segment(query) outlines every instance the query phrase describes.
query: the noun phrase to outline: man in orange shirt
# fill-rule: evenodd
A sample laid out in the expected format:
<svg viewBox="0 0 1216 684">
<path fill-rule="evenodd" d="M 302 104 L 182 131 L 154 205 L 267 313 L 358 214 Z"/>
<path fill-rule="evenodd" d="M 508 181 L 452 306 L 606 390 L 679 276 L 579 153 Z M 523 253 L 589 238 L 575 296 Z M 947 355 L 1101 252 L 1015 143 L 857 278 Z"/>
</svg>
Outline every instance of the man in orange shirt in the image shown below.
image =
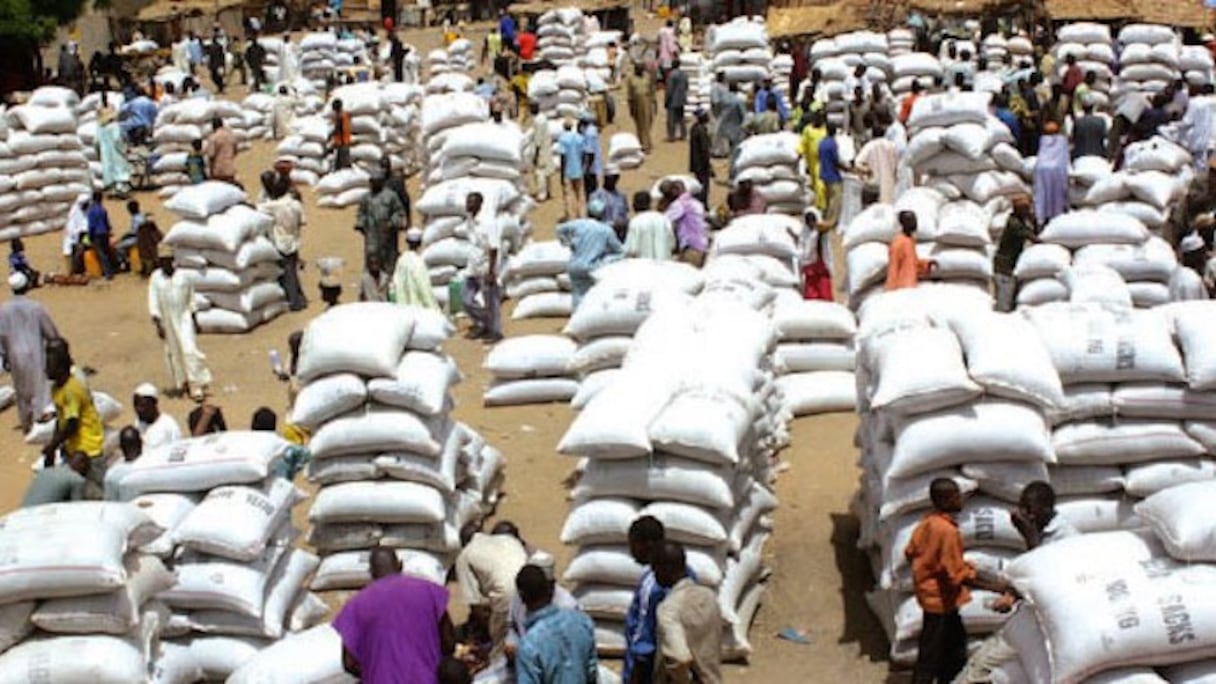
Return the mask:
<svg viewBox="0 0 1216 684">
<path fill-rule="evenodd" d="M 898 216 L 902 234 L 896 236 L 889 246 L 889 257 L 885 291 L 916 287 L 920 277 L 928 275 L 936 266 L 936 261 L 919 259 L 916 252 L 916 242 L 914 236 L 917 229 L 917 217 L 912 211 L 901 211 Z"/>
<path fill-rule="evenodd" d="M 967 636 L 959 611 L 971 598 L 968 586 L 1003 593 L 992 608 L 1003 613 L 1010 610 L 1015 599 L 1008 584 L 994 578 L 981 577 L 974 566 L 964 560 L 962 535 L 954 516 L 962 510 L 962 496 L 958 485 L 950 478 L 937 478 L 930 484 L 930 496 L 933 508 L 917 526 L 905 551 L 905 555 L 912 568 L 915 595 L 923 613 L 923 622 L 918 644 L 918 655 L 912 680 L 913 684 L 947 684 L 953 681 L 967 662 Z"/>
<path fill-rule="evenodd" d="M 335 99 L 332 105 L 334 124 L 330 138 L 330 147 L 334 154 L 333 172 L 351 167 L 350 149 L 352 142 L 352 122 L 350 113 L 343 110 L 343 103 L 341 99 Z"/>
<path fill-rule="evenodd" d="M 919 80 L 913 80 L 911 88 L 911 92 L 902 102 L 898 118 L 901 124 L 907 125 L 909 119 L 913 108 L 916 102 L 922 94 L 923 88 Z"/>
</svg>

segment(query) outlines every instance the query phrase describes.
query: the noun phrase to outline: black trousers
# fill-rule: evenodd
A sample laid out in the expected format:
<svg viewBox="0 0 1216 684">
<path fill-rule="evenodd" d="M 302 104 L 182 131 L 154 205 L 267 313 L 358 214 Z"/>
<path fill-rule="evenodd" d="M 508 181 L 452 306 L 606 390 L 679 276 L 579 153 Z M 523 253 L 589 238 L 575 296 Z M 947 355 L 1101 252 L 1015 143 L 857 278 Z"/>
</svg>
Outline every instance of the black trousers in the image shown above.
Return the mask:
<svg viewBox="0 0 1216 684">
<path fill-rule="evenodd" d="M 918 642 L 918 656 L 913 675 L 912 684 L 950 684 L 966 665 L 967 657 L 967 634 L 958 610 L 943 614 L 924 613 L 923 626 Z"/>
</svg>

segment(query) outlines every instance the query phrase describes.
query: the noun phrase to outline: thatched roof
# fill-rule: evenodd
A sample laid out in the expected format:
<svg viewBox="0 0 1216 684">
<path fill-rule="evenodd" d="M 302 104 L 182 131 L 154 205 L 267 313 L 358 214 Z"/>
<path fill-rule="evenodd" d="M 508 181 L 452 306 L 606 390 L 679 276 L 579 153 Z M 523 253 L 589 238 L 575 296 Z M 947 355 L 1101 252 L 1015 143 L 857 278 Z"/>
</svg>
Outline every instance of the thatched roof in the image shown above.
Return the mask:
<svg viewBox="0 0 1216 684">
<path fill-rule="evenodd" d="M 625 0 L 564 0 L 559 2 L 552 0 L 536 0 L 529 2 L 521 2 L 510 5 L 509 10 L 512 14 L 537 15 L 543 14 L 548 11 L 564 8 L 576 8 L 586 13 L 603 11 L 629 7 L 629 2 Z"/>
<path fill-rule="evenodd" d="M 972 15 L 976 17 L 984 13 L 1003 9 L 1017 4 L 1017 0 L 910 0 L 906 3 L 909 9 L 914 9 L 929 13 L 941 13 L 949 15 Z"/>
<path fill-rule="evenodd" d="M 215 14 L 223 10 L 242 5 L 242 0 L 159 0 L 140 9 L 134 18 L 138 21 L 147 21 L 151 22 L 166 21 L 176 16 L 193 16 Z"/>
<path fill-rule="evenodd" d="M 1134 17 L 1143 22 L 1190 28 L 1209 28 L 1213 26 L 1216 13 L 1205 7 L 1204 0 L 1129 0 L 1136 10 Z"/>
<path fill-rule="evenodd" d="M 1125 19 L 1135 16 L 1137 12 L 1134 6 L 1134 0 L 1044 0 L 1044 8 L 1047 14 L 1052 20 L 1063 21 L 1106 21 L 1120 19 Z"/>
<path fill-rule="evenodd" d="M 777 8 L 771 8 L 767 14 L 766 21 L 768 32 L 771 37 L 783 37 L 803 35 L 820 35 L 829 36 L 866 28 L 866 22 L 854 0 L 839 0 L 830 4 Z"/>
</svg>

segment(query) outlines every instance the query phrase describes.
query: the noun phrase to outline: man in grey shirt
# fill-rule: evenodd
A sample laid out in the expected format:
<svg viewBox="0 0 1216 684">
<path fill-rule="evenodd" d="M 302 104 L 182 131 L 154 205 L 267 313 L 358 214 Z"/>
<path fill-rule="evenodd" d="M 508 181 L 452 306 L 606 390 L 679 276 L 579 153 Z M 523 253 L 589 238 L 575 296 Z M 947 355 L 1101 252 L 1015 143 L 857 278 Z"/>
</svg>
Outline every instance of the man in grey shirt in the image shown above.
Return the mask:
<svg viewBox="0 0 1216 684">
<path fill-rule="evenodd" d="M 1107 154 L 1107 123 L 1105 119 L 1094 114 L 1094 102 L 1087 100 L 1082 104 L 1083 114 L 1075 119 L 1072 135 L 1072 160 L 1085 156 L 1099 156 L 1105 158 Z"/>
<path fill-rule="evenodd" d="M 86 480 L 85 475 L 89 466 L 89 458 L 82 452 L 75 452 L 68 457 L 66 465 L 43 469 L 37 472 L 26 491 L 21 505 L 23 508 L 47 504 L 84 500 Z"/>
</svg>

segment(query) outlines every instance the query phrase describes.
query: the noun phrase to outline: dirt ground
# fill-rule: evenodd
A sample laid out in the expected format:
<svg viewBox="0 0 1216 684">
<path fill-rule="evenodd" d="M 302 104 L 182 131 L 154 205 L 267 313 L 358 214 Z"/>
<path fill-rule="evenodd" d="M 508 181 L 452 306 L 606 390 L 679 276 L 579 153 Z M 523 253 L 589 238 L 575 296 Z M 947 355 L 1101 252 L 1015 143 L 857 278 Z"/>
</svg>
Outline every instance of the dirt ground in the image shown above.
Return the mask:
<svg viewBox="0 0 1216 684">
<path fill-rule="evenodd" d="M 799 419 L 792 426 L 793 445 L 781 455 L 790 468 L 780 476 L 775 531 L 766 552 L 773 574 L 762 606 L 750 631 L 755 652 L 749 665 L 728 667 L 729 682 L 867 682 L 900 681 L 888 674 L 885 636 L 865 605 L 863 594 L 871 579 L 865 560 L 855 549 L 857 521 L 847 512 L 858 474 L 852 440 L 857 421 L 851 414 Z M 574 463 L 554 450 L 573 415 L 565 404 L 483 409 L 480 397 L 490 378 L 481 367 L 487 347 L 458 337 L 445 346 L 467 377 L 457 389 L 456 416 L 476 429 L 507 455 L 506 495 L 498 515 L 516 522 L 530 542 L 555 554 L 563 568 L 572 553 L 557 541 L 569 505 L 564 484 Z M 282 413 L 286 403 L 285 389 L 269 371 L 268 352 L 273 348 L 285 353 L 287 336 L 320 312 L 315 259 L 326 255 L 346 258 L 343 301 L 352 301 L 357 291 L 357 260 L 362 240 L 353 230 L 353 210 L 318 209 L 312 191 L 304 190 L 307 218 L 302 253 L 308 265 L 302 277 L 311 306 L 303 312 L 285 315 L 247 335 L 205 335 L 199 340 L 215 379 L 213 394 L 232 427 L 246 428 L 252 411 L 264 404 Z M 146 307 L 146 282 L 124 274 L 107 283 L 99 282 L 86 287 L 38 289 L 32 295 L 47 306 L 79 363 L 98 370 L 91 384 L 128 404 L 123 420 L 131 420 L 130 394 L 141 381 L 167 384 L 167 370 Z M 38 449 L 23 444 L 14 408 L 0 418 L 0 482 L 0 510 L 10 510 L 19 503 Z M 624 175 L 620 185 L 626 196 L 650 186 L 661 174 L 687 171 L 687 143 L 660 143 L 643 168 Z M 44 272 L 62 269 L 59 233 L 26 240 L 31 263 Z M 271 166 L 274 143 L 260 142 L 238 158 L 241 181 L 249 188 L 256 188 L 257 174 Z M 537 239 L 549 238 L 561 211 L 558 198 L 541 206 L 532 216 Z M 565 320 L 508 321 L 505 334 L 558 333 Z M 166 231 L 174 220 L 152 193 L 136 195 Z M 438 30 L 404 33 L 402 38 L 426 51 L 438 43 Z M 129 219 L 121 202 L 111 201 L 106 203 L 117 232 L 125 231 Z M 162 408 L 183 423 L 191 404 L 185 400 L 162 399 Z M 788 626 L 806 631 L 812 643 L 800 646 L 774 636 Z M 633 126 L 620 95 L 617 125 Z M 307 503 L 296 508 L 297 523 L 306 525 Z M 714 185 L 710 202 L 721 201 L 726 188 Z M 654 140 L 663 140 L 661 116 L 655 123 Z M 605 145 L 615 127 L 602 132 Z M 244 90 L 237 87 L 229 96 L 244 96 Z"/>
</svg>

